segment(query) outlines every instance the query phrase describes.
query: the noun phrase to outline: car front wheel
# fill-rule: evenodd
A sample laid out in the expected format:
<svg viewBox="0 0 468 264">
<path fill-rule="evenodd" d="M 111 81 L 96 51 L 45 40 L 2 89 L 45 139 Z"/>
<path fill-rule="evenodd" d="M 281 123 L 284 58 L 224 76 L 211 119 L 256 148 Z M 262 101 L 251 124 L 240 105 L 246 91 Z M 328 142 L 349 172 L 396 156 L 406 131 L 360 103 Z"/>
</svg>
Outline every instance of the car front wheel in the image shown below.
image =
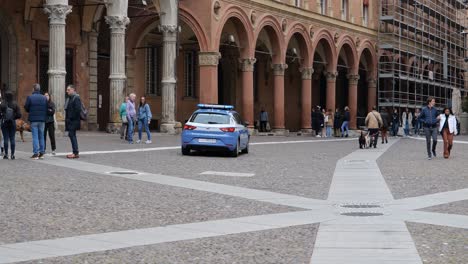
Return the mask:
<svg viewBox="0 0 468 264">
<path fill-rule="evenodd" d="M 190 148 L 187 147 L 183 148 L 185 147 L 181 147 L 182 155 L 190 155 Z"/>
</svg>

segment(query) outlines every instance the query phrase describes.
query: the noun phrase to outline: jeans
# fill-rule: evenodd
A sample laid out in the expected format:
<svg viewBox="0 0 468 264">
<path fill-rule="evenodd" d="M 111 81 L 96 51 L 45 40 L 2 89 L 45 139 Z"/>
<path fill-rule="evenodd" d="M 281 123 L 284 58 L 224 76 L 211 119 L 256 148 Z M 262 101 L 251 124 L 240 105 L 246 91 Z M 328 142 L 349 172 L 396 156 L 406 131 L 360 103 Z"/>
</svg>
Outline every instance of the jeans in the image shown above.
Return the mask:
<svg viewBox="0 0 468 264">
<path fill-rule="evenodd" d="M 134 126 L 135 124 L 133 118 L 129 118 L 131 119 L 128 119 L 128 132 L 127 139 L 129 143 L 133 143 Z"/>
<path fill-rule="evenodd" d="M 409 124 L 410 123 L 406 122 L 404 129 L 405 136 L 409 136 L 410 128 L 409 129 Z"/>
<path fill-rule="evenodd" d="M 393 122 L 392 125 L 392 135 L 396 137 L 397 136 L 398 136 L 399 123 L 397 122 Z"/>
<path fill-rule="evenodd" d="M 138 137 L 141 142 L 142 134 L 142 132 L 143 124 L 147 135 L 147 140 L 151 140 L 151 132 L 150 134 L 148 119 L 146 118 L 142 119 L 139 119 L 138 122 Z"/>
<path fill-rule="evenodd" d="M 326 126 L 326 137 L 331 137 L 332 133 L 332 127 L 330 126 Z"/>
<path fill-rule="evenodd" d="M 72 150 L 73 154 L 78 155 L 79 153 L 77 138 L 76 134 L 76 130 L 69 130 L 68 133 L 68 135 L 70 139 L 72 147 Z"/>
<path fill-rule="evenodd" d="M 414 133 L 415 135 L 419 135 L 419 131 L 421 127 L 421 123 L 417 120 L 416 120 L 414 129 Z"/>
<path fill-rule="evenodd" d="M 15 142 L 16 126 L 14 125 L 5 125 L 5 124 L 1 126 L 1 128 L 3 135 L 3 143 L 2 148 L 4 148 L 4 155 L 8 156 L 8 148 L 10 142 L 11 153 L 12 157 L 15 153 Z"/>
<path fill-rule="evenodd" d="M 427 151 L 428 157 L 430 157 L 432 156 L 431 151 L 431 136 L 432 138 L 432 152 L 434 152 L 436 151 L 437 139 L 437 127 L 424 127 L 424 130 L 426 138 Z"/>
<path fill-rule="evenodd" d="M 349 121 L 344 121 L 341 127 L 341 136 L 344 137 L 342 136 L 346 135 L 347 137 L 349 129 L 348 127 Z M 346 134 L 345 135 L 345 130 L 346 130 Z"/>
<path fill-rule="evenodd" d="M 37 154 L 36 155 L 45 153 L 44 134 L 45 126 L 45 122 L 31 122 L 31 127 L 33 146 L 33 154 Z"/>
<path fill-rule="evenodd" d="M 267 122 L 269 121 L 260 121 L 260 132 L 267 132 L 266 125 L 267 127 Z"/>
<path fill-rule="evenodd" d="M 52 151 L 55 151 L 56 149 L 55 131 L 55 127 L 54 122 L 50 122 L 45 124 L 44 137 L 44 150 L 46 149 L 47 145 L 47 134 L 49 134 L 49 139 L 50 137 Z"/>
</svg>

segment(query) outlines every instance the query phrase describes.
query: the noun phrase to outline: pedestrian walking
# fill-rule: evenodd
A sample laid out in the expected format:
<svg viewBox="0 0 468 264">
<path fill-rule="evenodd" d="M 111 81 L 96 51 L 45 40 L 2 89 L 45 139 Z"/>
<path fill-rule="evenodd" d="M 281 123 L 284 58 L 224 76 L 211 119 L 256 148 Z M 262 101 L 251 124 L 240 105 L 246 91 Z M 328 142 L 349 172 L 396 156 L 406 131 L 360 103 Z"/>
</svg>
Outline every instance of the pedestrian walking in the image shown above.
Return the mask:
<svg viewBox="0 0 468 264">
<path fill-rule="evenodd" d="M 50 94 L 46 92 L 44 95 L 46 97 L 48 105 L 47 116 L 44 133 L 44 151 L 46 150 L 47 146 L 47 133 L 49 136 L 49 138 L 51 142 L 52 155 L 56 155 L 56 150 L 55 129 L 55 112 L 56 108 L 54 103 L 51 98 Z"/>
<path fill-rule="evenodd" d="M 65 123 L 65 128 L 68 133 L 72 147 L 72 154 L 67 155 L 67 159 L 75 159 L 79 158 L 79 150 L 76 132 L 78 130 L 80 130 L 81 124 L 81 119 L 82 103 L 80 97 L 76 92 L 76 89 L 74 85 L 68 85 L 66 90 L 68 97 L 65 103 L 65 116 L 66 114 Z"/>
<path fill-rule="evenodd" d="M 419 136 L 420 131 L 421 127 L 421 123 L 419 119 L 420 113 L 420 109 L 418 108 L 416 108 L 415 113 L 413 118 L 413 122 L 414 134 L 415 136 Z"/>
<path fill-rule="evenodd" d="M 128 125 L 127 114 L 126 109 L 129 98 L 127 95 L 124 99 L 124 102 L 121 104 L 120 109 L 120 116 L 122 123 L 120 131 L 120 139 L 124 139 L 124 135 L 126 140 L 127 139 L 128 133 Z"/>
<path fill-rule="evenodd" d="M 339 137 L 340 135 L 340 130 L 342 123 L 342 116 L 340 111 L 338 108 L 335 110 L 334 119 L 334 125 L 333 123 L 334 135 L 335 137 Z"/>
<path fill-rule="evenodd" d="M 311 116 L 312 122 L 312 127 L 315 132 L 316 136 L 317 137 L 321 137 L 321 131 L 324 125 L 324 118 L 323 114 L 320 109 L 320 106 L 316 106 L 314 113 L 313 111 Z"/>
<path fill-rule="evenodd" d="M 396 108 L 393 110 L 391 126 L 392 126 L 392 135 L 393 137 L 397 137 L 398 136 L 398 132 L 400 124 L 399 116 L 398 111 Z"/>
<path fill-rule="evenodd" d="M 402 114 L 402 124 L 404 132 L 405 137 L 409 137 L 410 135 L 411 126 L 413 117 L 411 112 L 410 112 L 408 108 L 406 108 L 404 112 Z"/>
<path fill-rule="evenodd" d="M 427 106 L 423 108 L 419 117 L 419 118 L 423 125 L 424 131 L 426 138 L 426 143 L 428 159 L 429 160 L 436 157 L 437 135 L 438 130 L 437 127 L 440 118 L 438 110 L 435 107 L 435 100 L 432 96 L 427 99 Z M 431 146 L 431 137 L 432 139 L 432 149 Z"/>
<path fill-rule="evenodd" d="M 383 122 L 383 121 L 380 114 L 377 110 L 376 106 L 374 106 L 373 105 L 371 113 L 370 111 L 366 117 L 365 122 L 365 123 L 369 131 L 369 135 L 371 138 L 371 145 L 373 144 L 374 148 L 376 148 L 378 139 L 379 131 L 382 126 Z"/>
<path fill-rule="evenodd" d="M 9 149 L 10 146 L 10 159 L 15 160 L 15 144 L 16 124 L 16 120 L 21 118 L 21 112 L 20 108 L 17 103 L 13 99 L 13 94 L 9 92 L 5 92 L 5 99 L 0 105 L 0 115 L 1 117 L 0 122 L 0 126 L 2 131 L 3 137 L 3 146 L 2 144 L 3 152 L 3 159 L 8 159 Z"/>
<path fill-rule="evenodd" d="M 457 123 L 456 117 L 454 116 L 452 111 L 450 108 L 446 107 L 447 108 L 444 108 L 443 112 L 440 116 L 440 121 L 439 130 L 442 135 L 444 144 L 444 158 L 447 159 L 450 157 L 451 151 L 453 147 L 453 140 L 454 136 L 458 134 Z"/>
<path fill-rule="evenodd" d="M 388 130 L 390 122 L 390 118 L 386 108 L 383 108 L 381 112 L 382 124 L 380 131 L 381 131 L 382 139 L 382 140 L 381 144 L 388 143 Z"/>
<path fill-rule="evenodd" d="M 147 139 L 144 144 L 150 144 L 152 143 L 151 139 L 151 135 L 149 127 L 152 118 L 152 114 L 149 106 L 146 101 L 146 99 L 144 96 L 140 98 L 140 103 L 138 111 L 138 139 L 137 143 L 141 143 L 143 125 L 144 127 L 147 135 Z"/>
<path fill-rule="evenodd" d="M 325 121 L 326 131 L 326 137 L 331 137 L 332 135 L 332 130 L 334 122 L 334 120 L 333 113 L 331 109 L 327 109 L 329 110 L 326 113 L 324 123 Z"/>
<path fill-rule="evenodd" d="M 136 95 L 132 92 L 129 96 L 129 101 L 128 99 L 126 107 L 128 126 L 128 135 L 127 139 L 129 144 L 133 144 L 133 140 L 134 128 L 136 120 L 136 112 L 135 103 Z"/>
<path fill-rule="evenodd" d="M 45 124 L 47 117 L 48 106 L 46 97 L 41 94 L 41 90 L 40 85 L 36 83 L 33 86 L 33 91 L 32 95 L 28 96 L 24 108 L 29 114 L 28 120 L 30 123 L 32 135 L 33 150 L 33 154 L 30 159 L 43 159 L 45 151 L 44 136 Z"/>
<path fill-rule="evenodd" d="M 267 113 L 263 107 L 262 108 L 260 112 L 260 132 L 268 132 L 267 129 L 267 125 L 269 121 L 268 112 Z"/>
<path fill-rule="evenodd" d="M 344 109 L 345 111 L 343 119 L 343 122 L 341 126 L 341 137 L 348 137 L 349 129 L 350 114 L 350 110 L 348 106 L 347 105 Z"/>
</svg>

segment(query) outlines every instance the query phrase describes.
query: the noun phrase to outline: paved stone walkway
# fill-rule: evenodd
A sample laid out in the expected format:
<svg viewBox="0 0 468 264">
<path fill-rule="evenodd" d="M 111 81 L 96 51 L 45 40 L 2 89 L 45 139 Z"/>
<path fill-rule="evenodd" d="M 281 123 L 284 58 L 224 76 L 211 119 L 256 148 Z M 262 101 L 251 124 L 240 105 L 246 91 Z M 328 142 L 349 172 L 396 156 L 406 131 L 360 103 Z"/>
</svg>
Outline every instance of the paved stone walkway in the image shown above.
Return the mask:
<svg viewBox="0 0 468 264">
<path fill-rule="evenodd" d="M 411 236 L 406 228 L 405 221 L 438 225 L 468 229 L 468 216 L 416 211 L 415 210 L 431 206 L 459 201 L 468 199 L 468 189 L 447 192 L 417 197 L 394 200 L 377 166 L 376 159 L 392 145 L 388 144 L 375 149 L 358 150 L 340 160 L 337 164 L 328 199 L 321 200 L 233 186 L 136 171 L 132 171 L 122 168 L 94 164 L 76 160 L 66 160 L 62 158 L 49 158 L 38 162 L 61 167 L 158 184 L 232 196 L 304 209 L 304 211 L 253 216 L 151 228 L 139 229 L 20 243 L 0 245 L 0 263 L 6 263 L 72 255 L 169 242 L 220 236 L 320 223 L 311 263 L 315 264 L 334 263 L 360 264 L 371 263 L 422 263 Z M 17 153 L 17 158 L 28 159 L 28 153 Z M 123 172 L 129 172 L 137 174 L 120 174 Z"/>
</svg>

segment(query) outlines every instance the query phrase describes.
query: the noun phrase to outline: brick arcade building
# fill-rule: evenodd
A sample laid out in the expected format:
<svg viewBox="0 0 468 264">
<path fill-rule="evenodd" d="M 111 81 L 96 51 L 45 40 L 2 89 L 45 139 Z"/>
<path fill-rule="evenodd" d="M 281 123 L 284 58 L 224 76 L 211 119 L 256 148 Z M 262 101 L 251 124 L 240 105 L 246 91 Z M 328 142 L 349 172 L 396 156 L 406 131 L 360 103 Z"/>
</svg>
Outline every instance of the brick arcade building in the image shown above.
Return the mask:
<svg viewBox="0 0 468 264">
<path fill-rule="evenodd" d="M 125 94 L 133 92 L 139 96 L 146 95 L 161 131 L 173 132 L 176 123 L 187 119 L 198 103 L 232 104 L 251 125 L 257 118 L 262 107 L 269 111 L 272 128 L 280 133 L 284 131 L 309 131 L 311 127 L 311 109 L 316 105 L 332 109 L 350 106 L 352 116 L 351 127 L 356 127 L 358 122 L 377 101 L 377 46 L 379 1 L 353 0 L 152 0 L 22 0 L 14 1 L 0 0 L 1 83 L 14 92 L 21 106 L 30 93 L 32 83 L 39 82 L 44 90 L 50 92 L 62 112 L 66 85 L 74 82 L 85 104 L 90 110 L 90 117 L 86 124 L 88 129 L 114 131 L 120 125 L 117 110 Z M 57 115 L 60 122 L 64 116 Z"/>
</svg>

